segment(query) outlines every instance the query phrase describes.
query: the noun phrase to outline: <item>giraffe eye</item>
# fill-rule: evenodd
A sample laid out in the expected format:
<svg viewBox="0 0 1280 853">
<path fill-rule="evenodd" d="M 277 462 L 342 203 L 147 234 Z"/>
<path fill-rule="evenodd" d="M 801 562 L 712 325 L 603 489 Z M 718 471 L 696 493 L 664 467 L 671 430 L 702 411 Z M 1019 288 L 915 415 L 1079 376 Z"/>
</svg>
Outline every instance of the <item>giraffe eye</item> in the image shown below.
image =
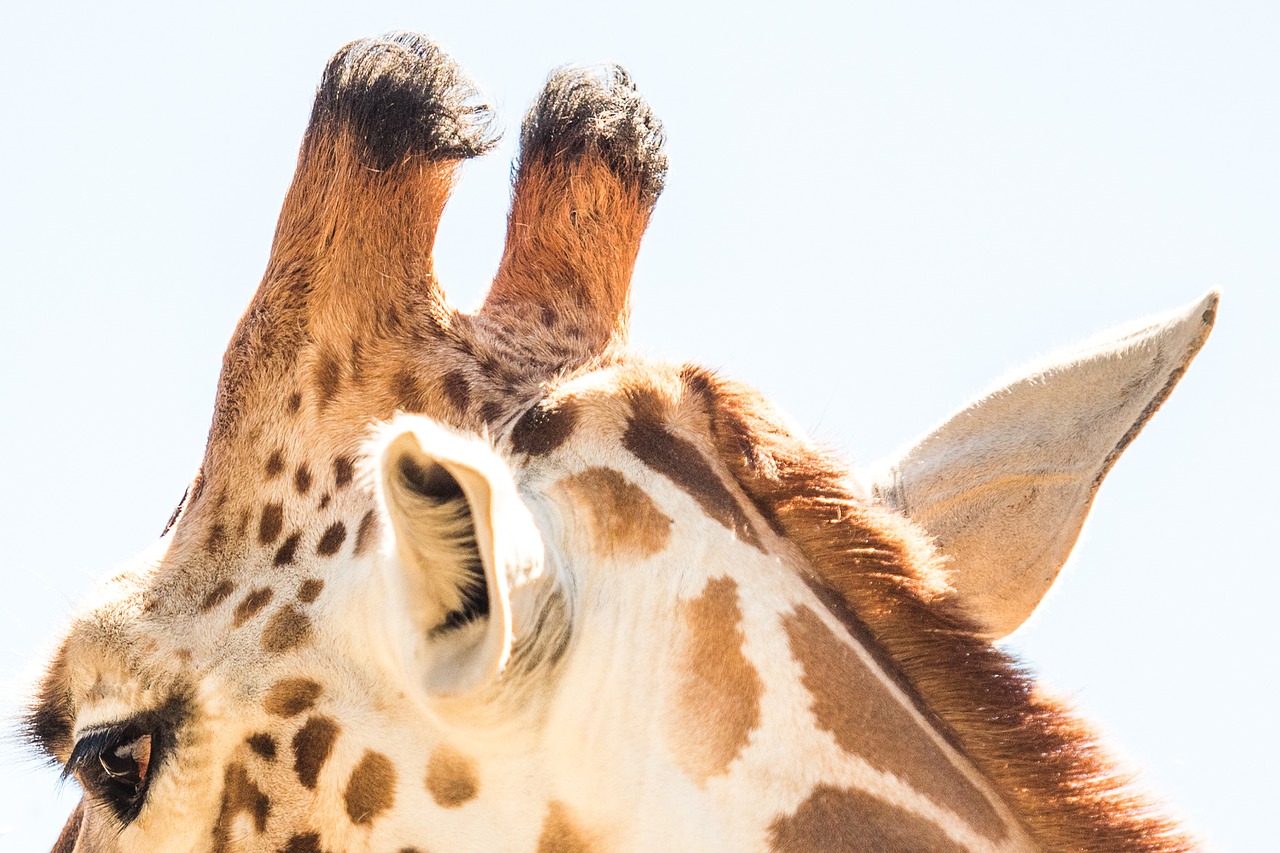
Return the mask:
<svg viewBox="0 0 1280 853">
<path fill-rule="evenodd" d="M 152 759 L 153 734 L 136 725 L 129 724 L 87 732 L 78 740 L 64 771 L 64 776 L 74 775 L 88 794 L 113 810 L 123 823 L 130 821 L 139 811 L 145 796 Z"/>
</svg>

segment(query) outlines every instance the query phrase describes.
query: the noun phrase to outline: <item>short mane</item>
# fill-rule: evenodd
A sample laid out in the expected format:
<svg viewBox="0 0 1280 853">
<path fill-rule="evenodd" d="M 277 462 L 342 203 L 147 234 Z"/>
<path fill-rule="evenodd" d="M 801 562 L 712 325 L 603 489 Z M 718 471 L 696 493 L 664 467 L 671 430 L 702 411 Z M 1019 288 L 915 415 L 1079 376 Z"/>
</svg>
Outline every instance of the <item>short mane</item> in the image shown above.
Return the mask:
<svg viewBox="0 0 1280 853">
<path fill-rule="evenodd" d="M 1118 770 L 1087 723 L 1061 701 L 1041 691 L 1019 661 L 980 637 L 975 625 L 946 594 L 946 586 L 926 537 L 909 521 L 856 495 L 847 466 L 793 432 L 758 393 L 695 367 L 683 371 L 687 386 L 706 400 L 720 458 L 774 529 L 798 546 L 825 586 L 832 588 L 848 607 L 880 649 L 868 650 L 889 657 L 894 673 L 947 731 L 943 731 L 993 784 L 1020 816 L 1035 839 L 1047 849 L 1063 851 L 1165 853 L 1196 850 L 1200 845 L 1134 786 L 1132 777 Z"/>
</svg>

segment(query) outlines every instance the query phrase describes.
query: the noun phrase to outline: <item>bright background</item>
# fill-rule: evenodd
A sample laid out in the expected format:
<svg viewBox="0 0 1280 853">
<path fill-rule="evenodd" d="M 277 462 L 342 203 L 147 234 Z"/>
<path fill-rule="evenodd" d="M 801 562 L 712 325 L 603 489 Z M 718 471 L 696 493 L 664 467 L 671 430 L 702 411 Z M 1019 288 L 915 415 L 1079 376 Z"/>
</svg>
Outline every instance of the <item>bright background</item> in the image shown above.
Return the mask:
<svg viewBox="0 0 1280 853">
<path fill-rule="evenodd" d="M 467 167 L 438 239 L 439 271 L 458 304 L 475 306 L 499 256 L 517 124 L 551 66 L 567 62 L 622 61 L 667 125 L 672 169 L 635 274 L 634 343 L 651 354 L 700 361 L 757 385 L 815 434 L 865 463 L 893 452 L 1018 363 L 1111 325 L 1192 301 L 1213 285 L 1225 290 L 1218 328 L 1182 385 L 1108 478 L 1071 566 L 1013 647 L 1100 722 L 1117 747 L 1220 850 L 1248 851 L 1275 845 L 1278 567 L 1275 426 L 1280 409 L 1280 6 L 1272 2 L 875 3 L 595 3 L 574 6 L 310 2 L 285 4 L 6 4 L 0 15 L 0 263 L 1 537 L 0 710 L 12 714 L 35 662 L 90 584 L 157 536 L 201 456 L 223 346 L 260 276 L 318 77 L 328 56 L 348 40 L 398 27 L 431 32 L 490 94 L 508 131 L 502 150 Z M 47 850 L 76 794 L 57 794 L 56 776 L 7 745 L 0 754 L 0 850 Z"/>
</svg>

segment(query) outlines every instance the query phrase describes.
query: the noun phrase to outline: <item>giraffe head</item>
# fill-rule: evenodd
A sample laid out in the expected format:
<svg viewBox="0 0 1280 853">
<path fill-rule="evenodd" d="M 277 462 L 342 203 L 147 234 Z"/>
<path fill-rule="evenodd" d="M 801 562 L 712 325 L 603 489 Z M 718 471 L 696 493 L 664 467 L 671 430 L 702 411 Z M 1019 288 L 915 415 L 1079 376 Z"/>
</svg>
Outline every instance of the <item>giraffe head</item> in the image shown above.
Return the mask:
<svg viewBox="0 0 1280 853">
<path fill-rule="evenodd" d="M 262 283 L 227 349 L 204 462 L 158 543 L 77 614 L 50 662 L 27 719 L 30 738 L 85 788 L 56 851 L 762 850 L 1183 849 L 1184 839 L 1120 782 L 1080 722 L 1034 687 L 991 642 L 1025 620 L 1064 562 L 1103 474 L 1176 382 L 1208 333 L 1216 300 L 1038 370 L 965 410 L 863 486 L 753 393 L 698 367 L 653 365 L 626 350 L 629 278 L 665 173 L 661 128 L 623 71 L 556 71 L 524 122 L 505 252 L 488 297 L 475 315 L 453 310 L 433 274 L 432 242 L 459 163 L 489 149 L 488 113 L 454 63 L 422 36 L 401 34 L 349 44 L 326 67 Z"/>
</svg>

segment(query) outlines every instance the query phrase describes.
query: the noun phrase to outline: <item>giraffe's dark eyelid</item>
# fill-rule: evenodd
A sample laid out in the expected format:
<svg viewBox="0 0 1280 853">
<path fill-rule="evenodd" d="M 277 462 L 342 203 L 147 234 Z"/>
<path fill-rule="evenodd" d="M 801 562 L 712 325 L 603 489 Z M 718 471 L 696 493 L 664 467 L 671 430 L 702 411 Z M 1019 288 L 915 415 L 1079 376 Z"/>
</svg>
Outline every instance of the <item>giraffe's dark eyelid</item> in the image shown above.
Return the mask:
<svg viewBox="0 0 1280 853">
<path fill-rule="evenodd" d="M 163 729 L 150 727 L 144 719 L 90 729 L 79 737 L 63 769 L 62 778 L 75 777 L 91 797 L 111 810 L 124 825 L 135 819 L 143 806 L 155 772 L 163 757 L 162 750 L 169 740 Z"/>
</svg>

